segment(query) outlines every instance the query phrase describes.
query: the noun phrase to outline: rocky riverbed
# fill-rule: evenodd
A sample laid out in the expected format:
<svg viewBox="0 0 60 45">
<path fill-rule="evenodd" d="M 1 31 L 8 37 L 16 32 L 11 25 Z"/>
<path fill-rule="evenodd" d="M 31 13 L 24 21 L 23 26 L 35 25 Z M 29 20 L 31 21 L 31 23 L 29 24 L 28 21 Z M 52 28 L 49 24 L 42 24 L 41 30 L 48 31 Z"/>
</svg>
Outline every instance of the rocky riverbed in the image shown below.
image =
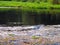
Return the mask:
<svg viewBox="0 0 60 45">
<path fill-rule="evenodd" d="M 0 45 L 60 45 L 60 25 L 35 25 L 33 26 L 12 26 L 14 27 L 9 26 L 7 27 L 8 26 L 4 27 L 0 26 Z"/>
</svg>

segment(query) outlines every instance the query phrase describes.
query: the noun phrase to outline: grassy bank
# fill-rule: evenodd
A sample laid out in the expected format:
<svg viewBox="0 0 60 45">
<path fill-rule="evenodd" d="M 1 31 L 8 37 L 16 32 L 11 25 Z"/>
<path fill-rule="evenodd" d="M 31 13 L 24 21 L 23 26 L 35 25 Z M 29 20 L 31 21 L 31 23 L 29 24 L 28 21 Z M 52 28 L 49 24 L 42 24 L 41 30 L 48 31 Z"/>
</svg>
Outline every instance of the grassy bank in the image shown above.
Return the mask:
<svg viewBox="0 0 60 45">
<path fill-rule="evenodd" d="M 9 7 L 25 7 L 23 8 L 27 7 L 25 8 L 31 8 L 42 9 L 42 8 L 45 9 L 43 8 L 47 9 L 52 8 L 50 7 L 55 8 L 60 8 L 60 5 L 54 5 L 50 3 L 46 2 L 42 2 L 38 3 L 34 2 L 22 2 L 10 1 L 0 1 L 0 7 L 6 7 L 4 6 Z"/>
<path fill-rule="evenodd" d="M 4 15 L 5 19 L 5 21 L 10 22 L 8 21 L 12 22 L 16 22 L 14 21 L 19 22 L 20 22 L 21 20 L 22 24 L 27 24 L 25 25 L 30 24 L 30 25 L 34 24 L 38 24 L 45 23 L 45 24 L 49 23 L 50 25 L 50 22 L 54 23 L 53 20 L 54 22 L 56 18 L 56 22 L 59 22 L 60 15 L 59 17 L 60 13 L 60 5 L 54 5 L 49 3 L 43 2 L 37 3 L 33 2 L 35 3 L 29 2 L 23 2 L 9 1 L 0 1 L 0 13 L 2 17 L 1 20 L 3 17 Z M 5 8 L 4 9 L 4 7 L 5 7 Z M 7 8 L 6 9 L 6 7 L 7 7 Z M 10 9 L 10 7 L 11 7 L 11 8 Z M 12 9 L 12 7 L 13 7 L 13 8 Z M 7 17 L 5 17 L 5 16 L 6 16 Z M 38 17 L 38 18 L 37 19 L 37 17 Z M 49 17 L 49 18 L 48 19 L 48 17 Z M 2 15 L 3 15 L 3 16 L 2 16 Z"/>
<path fill-rule="evenodd" d="M 59 9 L 60 11 L 60 5 L 54 5 L 50 3 L 46 2 L 42 2 L 38 3 L 34 2 L 23 2 L 11 1 L 0 1 L 0 7 L 3 7 L 1 8 L 0 9 L 1 11 L 13 9 L 19 9 L 25 11 L 35 11 L 39 13 L 40 11 L 43 12 L 43 11 L 48 12 L 46 11 L 51 12 L 60 12 Z M 9 7 L 7 8 L 2 8 L 4 7 Z M 13 8 L 8 8 L 10 7 L 15 7 Z"/>
</svg>

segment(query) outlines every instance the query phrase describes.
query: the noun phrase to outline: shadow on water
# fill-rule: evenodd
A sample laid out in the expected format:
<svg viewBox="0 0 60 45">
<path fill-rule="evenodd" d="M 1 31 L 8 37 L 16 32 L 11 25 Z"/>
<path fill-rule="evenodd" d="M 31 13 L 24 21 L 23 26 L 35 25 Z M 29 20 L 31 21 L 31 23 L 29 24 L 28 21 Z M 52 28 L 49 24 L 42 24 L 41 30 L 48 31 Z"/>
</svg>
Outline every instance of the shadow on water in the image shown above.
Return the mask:
<svg viewBox="0 0 60 45">
<path fill-rule="evenodd" d="M 16 22 L 15 23 L 16 25 L 18 21 L 19 22 L 18 26 L 19 24 L 22 25 L 27 25 L 25 24 L 30 25 L 36 25 L 40 24 L 51 25 L 55 25 L 53 24 L 57 25 L 55 24 L 60 24 L 60 13 L 55 14 L 57 13 L 54 14 L 53 12 L 53 14 L 48 12 L 46 13 L 47 12 L 40 13 L 42 12 L 37 13 L 36 11 L 31 12 L 33 11 L 26 11 L 24 12 L 20 10 L 9 10 L 5 11 L 0 11 L 0 24 L 8 24 L 9 26 L 8 22 Z M 10 24 L 12 25 L 14 23 Z M 21 24 L 21 22 L 22 22 L 22 23 Z"/>
<path fill-rule="evenodd" d="M 50 12 L 46 13 L 45 12 L 37 14 L 35 12 L 35 15 L 32 15 L 30 18 L 33 16 L 35 21 L 36 26 L 37 25 L 40 24 L 51 25 L 55 25 L 60 24 L 60 13 L 54 14 L 48 13 Z"/>
</svg>

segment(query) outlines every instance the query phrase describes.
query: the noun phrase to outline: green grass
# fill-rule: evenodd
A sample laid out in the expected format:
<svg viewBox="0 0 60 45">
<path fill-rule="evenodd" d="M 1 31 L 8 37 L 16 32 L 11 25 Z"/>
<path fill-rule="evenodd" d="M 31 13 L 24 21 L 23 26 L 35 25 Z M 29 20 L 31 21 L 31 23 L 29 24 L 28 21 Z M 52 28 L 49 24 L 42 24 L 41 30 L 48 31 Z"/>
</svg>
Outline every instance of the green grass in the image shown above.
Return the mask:
<svg viewBox="0 0 60 45">
<path fill-rule="evenodd" d="M 46 7 L 50 7 L 52 5 L 50 3 L 46 3 L 40 2 L 42 3 L 38 3 L 26 2 L 22 2 L 10 1 L 0 1 L 0 6 L 4 6 L 2 7 L 7 6 L 13 6 L 18 7 L 16 6 L 26 7 L 33 8 L 37 8 L 42 7 L 40 8 Z"/>
<path fill-rule="evenodd" d="M 6 10 L 15 9 L 19 9 L 25 11 L 35 11 L 39 13 L 39 12 L 43 12 L 43 11 L 47 12 L 48 11 L 52 13 L 53 12 L 60 12 L 60 5 L 54 5 L 50 3 L 46 2 L 42 2 L 38 3 L 34 2 L 22 2 L 10 1 L 0 1 L 0 7 L 16 7 L 14 8 L 0 8 L 1 11 Z M 55 10 L 52 10 L 53 9 Z"/>
<path fill-rule="evenodd" d="M 16 6 L 14 7 L 19 6 L 27 7 L 25 6 L 30 7 L 38 7 L 43 6 L 44 7 L 48 5 L 48 3 L 44 3 L 40 2 L 42 3 L 38 3 L 26 2 L 22 2 L 10 1 L 0 1 L 0 6 Z"/>
<path fill-rule="evenodd" d="M 38 3 L 34 2 L 22 2 L 10 1 L 0 1 L 0 7 L 18 7 L 18 5 L 21 9 L 21 7 L 25 8 L 29 8 L 40 9 L 45 9 L 43 8 L 50 9 L 51 7 L 56 8 L 60 8 L 60 5 L 52 5 L 51 3 L 43 2 Z"/>
</svg>

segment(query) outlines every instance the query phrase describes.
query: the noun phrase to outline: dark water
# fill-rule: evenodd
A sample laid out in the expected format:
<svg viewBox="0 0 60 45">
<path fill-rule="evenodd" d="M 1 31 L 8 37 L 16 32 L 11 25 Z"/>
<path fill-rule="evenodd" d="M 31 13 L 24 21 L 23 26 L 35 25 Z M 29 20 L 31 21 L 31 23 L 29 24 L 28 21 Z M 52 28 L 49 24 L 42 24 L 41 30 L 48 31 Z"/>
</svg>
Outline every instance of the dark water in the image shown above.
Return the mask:
<svg viewBox="0 0 60 45">
<path fill-rule="evenodd" d="M 21 10 L 9 10 L 5 11 L 0 11 L 0 24 L 7 24 L 8 22 L 23 22 L 19 24 L 28 25 L 37 25 L 39 24 L 52 25 L 56 24 L 54 25 L 59 24 L 60 24 L 60 14 L 59 16 L 60 13 L 54 14 L 48 13 L 44 13 L 46 12 L 40 13 L 41 12 L 37 13 L 35 10 L 34 12 L 30 11 L 25 11 L 25 12 Z M 16 24 L 17 24 L 18 23 L 16 23 Z"/>
</svg>

